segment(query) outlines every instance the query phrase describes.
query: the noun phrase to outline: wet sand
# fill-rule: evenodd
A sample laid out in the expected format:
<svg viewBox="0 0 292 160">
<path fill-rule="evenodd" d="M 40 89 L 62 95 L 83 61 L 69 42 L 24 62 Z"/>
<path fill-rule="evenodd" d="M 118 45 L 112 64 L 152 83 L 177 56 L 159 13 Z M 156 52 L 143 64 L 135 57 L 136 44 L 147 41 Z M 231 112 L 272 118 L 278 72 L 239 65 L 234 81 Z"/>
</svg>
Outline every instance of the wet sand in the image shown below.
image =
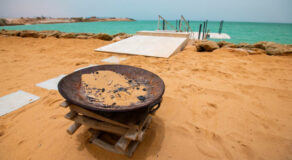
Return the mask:
<svg viewBox="0 0 292 160">
<path fill-rule="evenodd" d="M 0 159 L 33 159 L 61 160 L 66 159 L 76 160 L 85 159 L 89 160 L 102 159 L 130 159 L 125 156 L 114 154 L 88 143 L 89 134 L 86 127 L 82 126 L 74 135 L 68 135 L 66 129 L 73 123 L 63 117 L 69 110 L 58 106 L 64 100 L 57 91 L 50 91 L 35 86 L 35 84 L 60 75 L 71 73 L 76 69 L 91 64 L 104 64 L 99 61 L 113 55 L 129 58 L 121 63 L 146 69 L 160 76 L 166 84 L 166 90 L 161 108 L 156 112 L 147 135 L 134 154 L 133 159 L 232 159 L 236 160 L 255 159 L 292 159 L 292 57 L 259 55 L 249 55 L 239 52 L 232 52 L 222 49 L 210 53 L 194 52 L 191 46 L 167 59 L 161 58 L 112 54 L 108 53 L 94 52 L 94 49 L 112 42 L 93 39 L 88 40 L 47 38 L 43 39 L 11 37 L 0 37 L 0 63 L 1 77 L 0 97 L 20 89 L 41 97 L 39 100 L 20 109 L 0 117 Z"/>
</svg>

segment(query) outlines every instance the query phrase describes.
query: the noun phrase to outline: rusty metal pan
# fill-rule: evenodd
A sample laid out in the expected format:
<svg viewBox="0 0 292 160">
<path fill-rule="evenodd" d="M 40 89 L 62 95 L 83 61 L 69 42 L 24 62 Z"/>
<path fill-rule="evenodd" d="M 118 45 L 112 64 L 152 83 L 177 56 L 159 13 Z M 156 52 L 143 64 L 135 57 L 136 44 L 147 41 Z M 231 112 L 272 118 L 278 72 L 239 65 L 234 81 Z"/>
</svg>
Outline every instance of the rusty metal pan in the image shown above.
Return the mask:
<svg viewBox="0 0 292 160">
<path fill-rule="evenodd" d="M 157 104 L 160 103 L 165 90 L 165 86 L 163 81 L 160 77 L 153 73 L 149 71 L 139 68 L 131 66 L 125 65 L 100 65 L 98 66 L 90 67 L 72 73 L 66 76 L 60 81 L 58 85 L 58 89 L 60 93 L 67 101 L 71 103 L 79 106 L 86 109 L 94 111 L 111 112 L 124 112 L 131 111 L 148 110 L 152 110 L 148 106 L 152 107 Z M 128 106 L 108 105 L 97 103 L 92 103 L 85 93 L 82 89 L 81 80 L 81 74 L 87 74 L 91 73 L 102 70 L 107 70 L 115 72 L 123 75 L 128 78 L 147 85 L 147 93 L 145 101 L 132 104 Z"/>
</svg>

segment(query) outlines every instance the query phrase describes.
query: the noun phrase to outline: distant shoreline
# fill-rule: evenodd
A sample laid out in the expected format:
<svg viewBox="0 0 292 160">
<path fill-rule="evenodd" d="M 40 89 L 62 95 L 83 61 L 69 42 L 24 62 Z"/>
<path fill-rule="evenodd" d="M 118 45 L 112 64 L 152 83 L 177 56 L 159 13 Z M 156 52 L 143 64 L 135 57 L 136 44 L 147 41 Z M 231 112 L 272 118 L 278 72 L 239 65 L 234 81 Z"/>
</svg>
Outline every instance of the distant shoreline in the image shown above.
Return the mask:
<svg viewBox="0 0 292 160">
<path fill-rule="evenodd" d="M 30 18 L 26 18 L 20 17 L 22 18 L 0 18 L 0 26 L 11 26 L 22 25 L 41 24 L 47 24 L 66 23 L 87 22 L 95 22 L 114 21 L 135 21 L 134 19 L 130 18 L 119 18 L 113 17 L 105 18 L 91 17 L 85 18 L 81 17 L 63 18 L 56 18 L 40 17 Z"/>
</svg>

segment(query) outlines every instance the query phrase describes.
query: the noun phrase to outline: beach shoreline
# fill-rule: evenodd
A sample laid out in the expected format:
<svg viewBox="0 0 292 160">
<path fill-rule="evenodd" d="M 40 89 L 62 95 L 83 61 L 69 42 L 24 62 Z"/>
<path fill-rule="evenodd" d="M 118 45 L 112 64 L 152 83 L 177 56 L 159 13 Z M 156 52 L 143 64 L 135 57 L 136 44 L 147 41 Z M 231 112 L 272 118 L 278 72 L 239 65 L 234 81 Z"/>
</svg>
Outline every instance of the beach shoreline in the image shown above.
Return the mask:
<svg viewBox="0 0 292 160">
<path fill-rule="evenodd" d="M 261 41 L 251 44 L 243 42 L 236 44 L 229 42 L 223 41 L 219 41 L 215 42 L 214 39 L 206 40 L 200 40 L 190 39 L 190 43 L 197 48 L 193 51 L 203 52 L 205 51 L 209 52 L 220 48 L 228 48 L 231 50 L 247 52 L 247 54 L 261 54 L 261 53 L 269 55 L 283 56 L 292 55 L 292 44 L 281 44 L 273 42 L 265 41 Z M 25 38 L 29 37 L 38 38 L 45 38 L 50 37 L 70 39 L 98 39 L 115 42 L 131 37 L 136 34 L 129 34 L 121 32 L 113 35 L 111 35 L 104 33 L 82 33 L 62 32 L 55 30 L 33 31 L 35 30 L 10 30 L 0 29 L 0 36 L 13 36 Z"/>
<path fill-rule="evenodd" d="M 125 22 L 127 21 L 115 22 L 91 22 L 73 23 L 53 24 L 31 25 L 5 26 L 0 26 L 0 29 L 13 30 L 35 30 L 39 31 L 46 30 L 56 30 L 64 32 L 85 33 L 105 33 L 113 35 L 117 33 L 122 32 L 130 34 L 134 34 L 139 31 L 153 31 L 157 29 L 157 20 L 139 20 L 132 22 L 134 21 Z M 222 32 L 227 34 L 232 38 L 225 41 L 235 43 L 239 43 L 244 42 L 251 43 L 255 43 L 259 41 L 269 41 L 276 42 L 282 44 L 292 44 L 292 34 L 291 30 L 292 24 L 267 24 L 249 23 L 245 23 L 225 22 L 225 24 Z M 208 27 L 212 33 L 218 33 L 219 22 L 209 22 Z M 198 32 L 199 26 L 202 21 L 190 21 L 191 26 L 193 32 Z M 170 21 L 169 23 L 175 25 L 177 21 Z M 242 28 L 238 31 L 237 28 Z M 247 28 L 252 28 L 251 30 Z"/>
<path fill-rule="evenodd" d="M 116 21 L 135 21 L 134 19 L 130 18 L 118 18 L 114 17 L 106 18 L 90 17 L 88 18 L 79 17 L 67 18 L 52 18 L 42 17 L 30 18 L 26 18 L 20 17 L 22 18 L 0 18 L 0 26 L 8 26 L 23 25 L 42 24 L 48 24 L 67 23 L 88 22 L 97 22 Z"/>
<path fill-rule="evenodd" d="M 165 83 L 165 92 L 161 106 L 155 115 L 143 142 L 139 146 L 131 159 L 187 159 L 276 159 L 280 160 L 291 159 L 292 135 L 292 100 L 292 56 L 269 56 L 263 53 L 253 54 L 240 50 L 225 48 L 217 49 L 211 52 L 198 52 L 195 44 L 189 43 L 184 50 L 173 55 L 169 58 L 162 58 L 95 52 L 94 49 L 114 42 L 97 39 L 57 38 L 53 37 L 41 38 L 10 36 L 1 35 L 0 40 L 0 60 L 1 80 L 0 96 L 4 96 L 18 90 L 22 90 L 40 96 L 39 100 L 10 113 L 0 117 L 0 159 L 53 159 L 57 160 L 66 159 L 78 160 L 83 159 L 93 160 L 100 159 L 128 159 L 130 158 L 106 151 L 88 142 L 90 135 L 86 127 L 82 126 L 74 135 L 67 134 L 66 130 L 72 123 L 63 116 L 69 111 L 59 106 L 64 99 L 57 91 L 44 89 L 36 86 L 36 84 L 58 76 L 62 74 L 68 74 L 79 68 L 94 64 L 106 64 L 100 60 L 113 56 L 127 58 L 121 64 L 139 67 L 150 71 L 160 76 Z"/>
</svg>

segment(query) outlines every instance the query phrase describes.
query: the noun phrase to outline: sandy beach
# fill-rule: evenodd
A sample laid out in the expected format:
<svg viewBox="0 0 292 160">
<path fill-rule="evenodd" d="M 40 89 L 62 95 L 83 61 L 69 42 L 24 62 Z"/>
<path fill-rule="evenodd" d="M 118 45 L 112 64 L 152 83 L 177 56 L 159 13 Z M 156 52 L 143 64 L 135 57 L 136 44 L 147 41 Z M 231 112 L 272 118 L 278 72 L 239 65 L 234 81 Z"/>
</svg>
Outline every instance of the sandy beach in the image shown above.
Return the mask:
<svg viewBox="0 0 292 160">
<path fill-rule="evenodd" d="M 22 90 L 40 96 L 39 100 L 22 108 L 0 117 L 0 160 L 17 160 L 21 159 L 34 160 L 62 160 L 66 159 L 77 160 L 133 159 L 144 160 L 158 159 L 189 160 L 197 159 L 204 160 L 220 159 L 225 160 L 262 160 L 266 159 L 283 160 L 292 159 L 292 56 L 269 56 L 265 54 L 249 55 L 242 52 L 231 52 L 227 49 L 219 49 L 212 52 L 195 52 L 193 46 L 189 45 L 181 52 L 175 54 L 168 58 L 160 58 L 124 55 L 96 52 L 92 50 L 113 42 L 96 39 L 81 39 L 31 38 L 9 37 L 0 36 L 0 60 L 1 80 L 0 97 L 21 89 Z M 112 55 L 127 58 L 122 64 L 144 68 L 158 75 L 164 80 L 166 88 L 162 105 L 155 115 L 145 138 L 131 158 L 106 151 L 88 142 L 90 135 L 86 127 L 82 126 L 74 135 L 67 134 L 66 129 L 73 123 L 63 117 L 69 110 L 58 106 L 65 99 L 56 91 L 49 91 L 34 85 L 62 74 L 72 73 L 75 69 L 93 64 L 105 64 L 99 61 Z"/>
</svg>

